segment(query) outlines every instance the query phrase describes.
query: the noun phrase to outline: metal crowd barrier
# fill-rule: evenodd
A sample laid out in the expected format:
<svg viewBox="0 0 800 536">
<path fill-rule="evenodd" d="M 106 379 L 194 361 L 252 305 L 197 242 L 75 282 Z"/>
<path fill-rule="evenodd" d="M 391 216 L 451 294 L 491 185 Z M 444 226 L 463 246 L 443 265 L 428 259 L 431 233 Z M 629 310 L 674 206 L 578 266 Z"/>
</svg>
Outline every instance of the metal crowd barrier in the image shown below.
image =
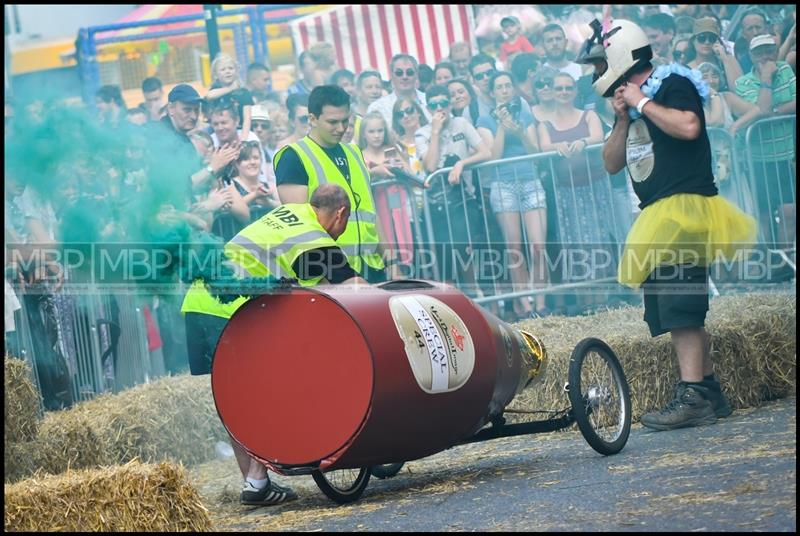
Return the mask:
<svg viewBox="0 0 800 536">
<path fill-rule="evenodd" d="M 778 250 L 790 250 L 795 248 L 796 224 L 796 115 L 785 115 L 761 119 L 751 124 L 745 134 L 745 162 L 739 172 L 744 174 L 749 185 L 754 207 L 751 213 L 758 219 L 760 230 L 759 237 L 761 242 L 771 249 Z"/>
<path fill-rule="evenodd" d="M 91 399 L 102 393 L 119 391 L 151 380 L 165 373 L 160 353 L 156 352 L 152 355 L 148 348 L 148 337 L 144 315 L 144 305 L 150 301 L 148 296 L 117 292 L 112 294 L 89 288 L 70 290 L 67 284 L 64 290 L 54 295 L 58 324 L 58 351 L 69 369 L 73 403 Z M 38 389 L 42 392 L 33 337 L 45 338 L 45 333 L 34 333 L 29 320 L 30 308 L 23 294 L 19 295 L 21 307 L 15 314 L 15 332 L 6 333 L 7 352 L 28 362 L 32 370 L 32 378 Z"/>
<path fill-rule="evenodd" d="M 406 189 L 408 197 L 421 194 L 422 204 L 407 215 L 414 229 L 416 255 L 409 276 L 449 281 L 482 303 L 590 287 L 610 289 L 616 286 L 617 263 L 628 232 L 638 212 L 636 200 L 626 172 L 611 176 L 605 171 L 602 161 L 602 143 L 585 148 L 578 159 L 569 163 L 556 152 L 541 153 L 486 162 L 465 168 L 462 179 L 470 177 L 474 188 L 474 202 L 464 188 L 450 190 L 445 187 L 451 167 L 442 168 L 425 178 L 426 188 L 396 181 L 382 181 L 373 185 L 375 193 L 378 186 L 397 184 Z M 796 115 L 764 119 L 753 123 L 744 134 L 745 146 L 725 129 L 709 128 L 708 133 L 712 149 L 712 166 L 720 194 L 759 220 L 761 243 L 770 247 L 783 246 L 777 250 L 794 270 L 794 262 L 786 254 L 794 250 L 794 235 L 787 241 L 786 236 L 796 223 L 785 216 L 770 226 L 763 214 L 776 215 L 775 196 L 793 207 L 796 203 L 795 160 Z M 516 288 L 508 276 L 483 278 L 480 273 L 480 254 L 509 248 L 490 205 L 492 183 L 501 179 L 519 186 L 523 192 L 536 189 L 535 180 L 541 181 L 547 213 L 547 262 L 558 261 L 559 252 L 565 248 L 573 254 L 589 247 L 612 261 L 584 277 L 559 272 L 548 264 L 548 283 Z M 441 244 L 458 245 L 462 270 L 450 270 L 442 256 L 447 254 Z M 526 225 L 521 225 L 521 246 L 529 272 L 533 268 Z M 790 173 L 791 179 L 782 183 L 774 179 L 778 172 Z M 774 181 L 763 186 L 765 177 Z"/>
<path fill-rule="evenodd" d="M 456 237 L 466 235 L 466 248 L 477 254 L 478 264 L 470 267 L 475 273 L 464 270 L 443 274 L 441 261 L 436 263 L 435 278 L 448 279 L 483 303 L 585 287 L 595 287 L 614 282 L 621 245 L 633 220 L 634 208 L 626 182 L 609 176 L 602 166 L 602 144 L 586 147 L 577 160 L 566 161 L 558 152 L 548 152 L 491 161 L 467 168 L 461 179 L 470 173 L 475 195 L 470 209 L 469 193 L 463 188 L 449 192 L 445 185 L 451 167 L 441 169 L 429 175 L 426 181 L 432 186 L 424 191 L 424 212 L 428 243 L 457 242 Z M 491 206 L 492 184 L 501 180 L 504 186 L 493 186 L 498 192 L 508 185 L 519 192 L 537 192 L 532 201 L 543 206 L 545 213 L 535 213 L 547 228 L 544 240 L 538 241 L 532 254 L 527 225 L 522 224 L 524 217 L 520 217 L 521 234 L 519 243 L 508 244 Z M 510 273 L 488 274 L 482 269 L 496 269 L 499 265 L 481 266 L 480 256 L 497 257 L 513 253 L 517 262 L 525 263 L 528 274 L 539 268 L 531 258 L 534 253 L 547 264 L 547 282 L 530 280 L 521 285 L 513 281 Z M 596 258 L 604 258 L 603 267 L 587 262 L 581 257 L 587 251 Z M 465 230 L 459 229 L 460 224 L 472 220 Z M 578 275 L 578 266 L 588 269 Z"/>
</svg>

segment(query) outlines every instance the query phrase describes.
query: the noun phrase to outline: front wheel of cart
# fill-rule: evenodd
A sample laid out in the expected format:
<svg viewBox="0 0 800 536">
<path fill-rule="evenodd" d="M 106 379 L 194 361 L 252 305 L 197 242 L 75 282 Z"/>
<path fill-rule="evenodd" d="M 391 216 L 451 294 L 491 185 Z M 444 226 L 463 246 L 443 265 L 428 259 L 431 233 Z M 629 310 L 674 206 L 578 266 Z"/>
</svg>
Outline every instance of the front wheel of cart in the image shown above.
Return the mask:
<svg viewBox="0 0 800 536">
<path fill-rule="evenodd" d="M 363 493 L 369 481 L 371 474 L 371 467 L 363 467 L 358 469 L 344 469 L 325 472 L 317 470 L 312 472 L 312 477 L 322 492 L 332 500 L 340 504 L 345 504 L 353 502 L 359 499 Z"/>
<path fill-rule="evenodd" d="M 378 465 L 372 467 L 371 470 L 372 476 L 377 477 L 375 478 L 385 479 L 393 477 L 398 474 L 404 465 L 404 462 L 400 462 L 398 463 L 394 463 Z"/>
<path fill-rule="evenodd" d="M 568 391 L 574 417 L 582 434 L 591 447 L 598 452 L 605 455 L 617 454 L 625 445 L 630 433 L 632 412 L 628 384 L 618 359 L 611 348 L 604 341 L 594 338 L 587 338 L 578 343 L 571 355 L 568 377 L 569 384 Z"/>
</svg>

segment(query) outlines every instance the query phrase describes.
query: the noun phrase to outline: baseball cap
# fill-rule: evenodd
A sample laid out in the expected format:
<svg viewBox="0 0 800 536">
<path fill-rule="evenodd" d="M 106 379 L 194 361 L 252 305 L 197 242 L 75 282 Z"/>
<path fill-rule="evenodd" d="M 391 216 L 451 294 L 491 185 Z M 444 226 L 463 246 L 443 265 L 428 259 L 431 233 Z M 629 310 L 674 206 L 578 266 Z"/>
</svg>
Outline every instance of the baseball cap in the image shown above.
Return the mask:
<svg viewBox="0 0 800 536">
<path fill-rule="evenodd" d="M 251 120 L 270 121 L 269 113 L 266 107 L 262 105 L 254 105 L 251 109 Z"/>
<path fill-rule="evenodd" d="M 520 25 L 520 22 L 518 18 L 514 16 L 506 16 L 501 19 L 500 23 L 501 27 L 502 27 L 508 24 L 513 24 Z"/>
<path fill-rule="evenodd" d="M 168 96 L 168 102 L 181 102 L 194 103 L 203 100 L 199 94 L 191 85 L 185 84 L 177 84 L 170 92 Z"/>
<path fill-rule="evenodd" d="M 772 35 L 766 34 L 753 37 L 750 43 L 749 50 L 752 50 L 760 46 L 767 46 L 769 45 L 773 46 L 777 46 L 775 39 Z"/>
<path fill-rule="evenodd" d="M 702 33 L 709 32 L 719 36 L 720 32 L 719 26 L 715 18 L 709 17 L 704 17 L 695 20 L 693 30 L 693 35 L 698 35 Z"/>
</svg>

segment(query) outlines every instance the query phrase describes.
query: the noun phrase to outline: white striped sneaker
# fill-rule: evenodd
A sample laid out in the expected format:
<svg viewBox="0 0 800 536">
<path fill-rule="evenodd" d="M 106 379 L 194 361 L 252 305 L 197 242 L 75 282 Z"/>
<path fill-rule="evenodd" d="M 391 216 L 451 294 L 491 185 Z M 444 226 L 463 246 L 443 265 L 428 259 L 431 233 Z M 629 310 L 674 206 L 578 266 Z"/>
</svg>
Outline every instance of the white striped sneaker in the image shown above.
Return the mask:
<svg viewBox="0 0 800 536">
<path fill-rule="evenodd" d="M 289 488 L 280 486 L 270 481 L 263 489 L 259 489 L 253 486 L 250 482 L 246 482 L 242 490 L 240 497 L 240 503 L 244 505 L 252 505 L 263 506 L 274 505 L 297 499 L 298 497 L 294 491 Z"/>
</svg>

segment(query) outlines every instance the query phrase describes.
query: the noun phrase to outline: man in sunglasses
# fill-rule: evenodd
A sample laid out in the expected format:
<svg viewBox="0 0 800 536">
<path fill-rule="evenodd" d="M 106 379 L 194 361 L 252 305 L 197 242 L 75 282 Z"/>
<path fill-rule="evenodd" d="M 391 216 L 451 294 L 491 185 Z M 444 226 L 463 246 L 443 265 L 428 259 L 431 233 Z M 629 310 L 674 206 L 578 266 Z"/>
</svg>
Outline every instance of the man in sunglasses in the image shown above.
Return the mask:
<svg viewBox="0 0 800 536">
<path fill-rule="evenodd" d="M 302 94 L 292 94 L 287 98 L 286 105 L 288 112 L 288 118 L 293 130 L 289 136 L 278 142 L 278 148 L 294 143 L 301 139 L 308 134 L 309 130 L 308 99 L 308 95 Z"/>
<path fill-rule="evenodd" d="M 425 107 L 425 94 L 418 90 L 419 80 L 419 65 L 415 58 L 407 54 L 397 54 L 390 60 L 390 78 L 393 90 L 390 94 L 383 96 L 369 105 L 367 112 L 379 111 L 385 119 L 387 125 L 392 125 L 392 113 L 395 102 L 400 98 L 406 98 L 416 100 L 425 112 L 426 118 L 430 121 L 430 116 Z"/>
<path fill-rule="evenodd" d="M 469 66 L 470 74 L 474 84 L 478 98 L 479 112 L 479 116 L 488 116 L 495 106 L 494 101 L 490 93 L 489 83 L 491 78 L 497 71 L 495 59 L 490 55 L 483 53 L 477 53 L 470 61 Z"/>
</svg>

